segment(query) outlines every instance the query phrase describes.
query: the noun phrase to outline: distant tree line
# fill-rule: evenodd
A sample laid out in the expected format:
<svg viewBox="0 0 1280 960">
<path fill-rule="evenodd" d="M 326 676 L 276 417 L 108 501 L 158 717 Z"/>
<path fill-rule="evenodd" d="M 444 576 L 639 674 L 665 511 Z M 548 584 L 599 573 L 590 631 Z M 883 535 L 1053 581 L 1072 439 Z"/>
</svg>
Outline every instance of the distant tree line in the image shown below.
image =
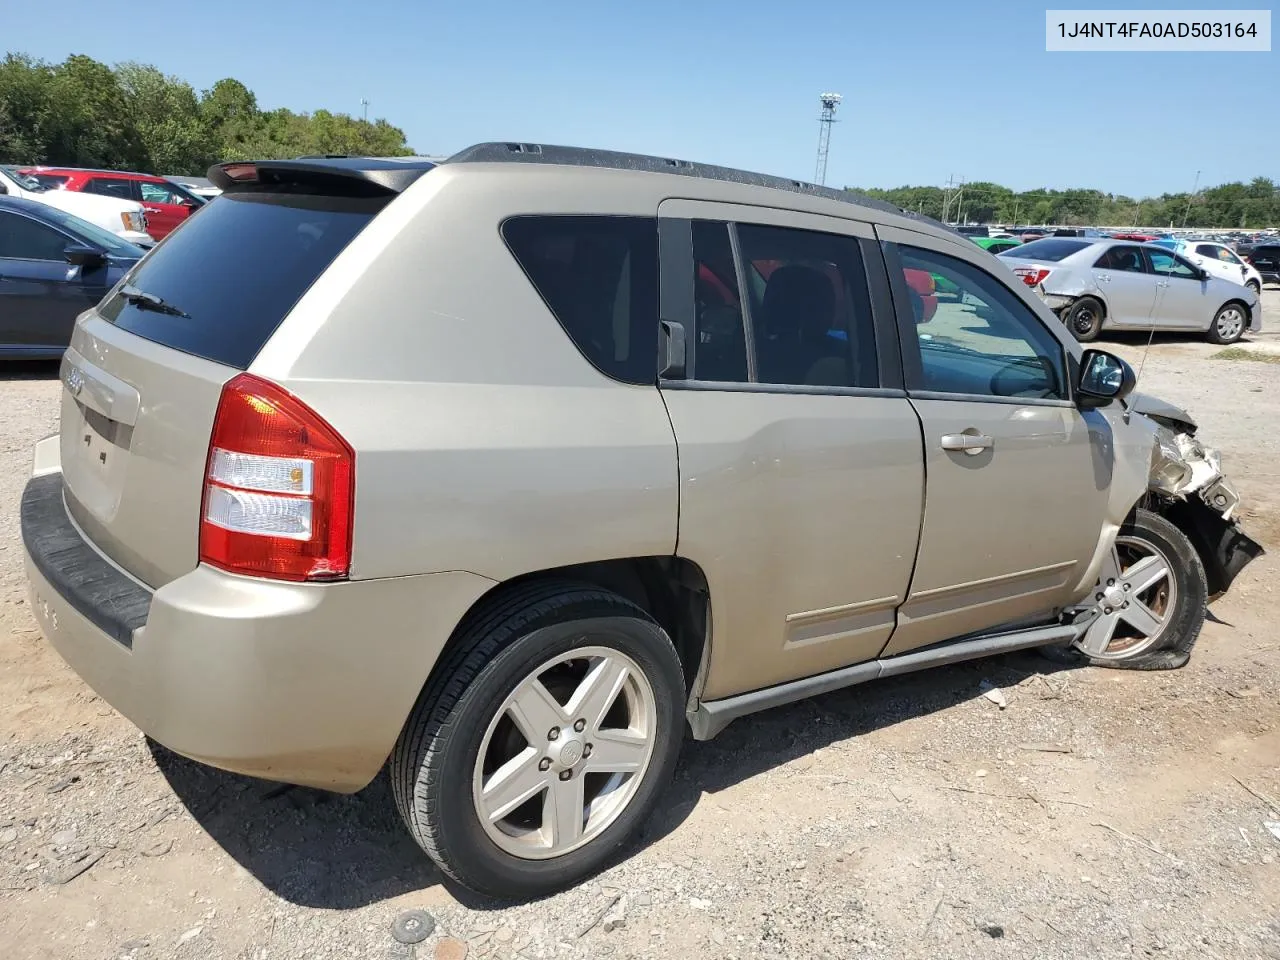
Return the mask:
<svg viewBox="0 0 1280 960">
<path fill-rule="evenodd" d="M 0 59 L 0 163 L 37 164 L 122 169 L 163 174 L 203 175 L 210 165 L 224 160 L 281 158 L 327 153 L 387 156 L 412 154 L 402 130 L 380 119 L 370 122 L 321 109 L 305 114 L 283 109 L 261 110 L 252 91 L 237 79 L 221 79 L 200 94 L 188 83 L 148 65 L 130 62 L 111 67 L 79 54 L 55 64 L 12 52 Z"/>
<path fill-rule="evenodd" d="M 951 189 L 928 186 L 906 186 L 893 189 L 848 188 L 932 217 L 952 222 L 1169 227 L 1228 228 L 1252 228 L 1280 225 L 1280 190 L 1271 179 L 1259 176 L 1248 183 L 1232 182 L 1190 193 L 1163 194 L 1158 197 L 1136 198 L 1089 189 L 1056 190 L 1044 188 L 1018 192 L 991 182 L 975 182 Z"/>
</svg>

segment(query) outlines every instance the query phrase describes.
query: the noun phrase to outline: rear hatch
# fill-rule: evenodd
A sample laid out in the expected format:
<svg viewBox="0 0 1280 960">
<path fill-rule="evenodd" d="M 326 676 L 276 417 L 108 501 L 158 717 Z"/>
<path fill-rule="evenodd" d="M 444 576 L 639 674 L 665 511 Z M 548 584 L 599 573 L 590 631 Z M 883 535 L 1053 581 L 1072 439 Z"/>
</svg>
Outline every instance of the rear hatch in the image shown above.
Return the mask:
<svg viewBox="0 0 1280 960">
<path fill-rule="evenodd" d="M 65 499 L 73 517 L 97 548 L 141 581 L 156 589 L 198 565 L 200 517 L 209 441 L 223 385 L 250 364 L 297 301 L 343 249 L 397 192 L 358 176 L 314 176 L 313 164 L 292 162 L 293 172 L 268 174 L 269 164 L 234 164 L 238 180 L 224 175 L 224 195 L 153 250 L 77 328 L 63 363 L 61 452 Z M 289 169 L 290 161 L 269 166 Z"/>
</svg>

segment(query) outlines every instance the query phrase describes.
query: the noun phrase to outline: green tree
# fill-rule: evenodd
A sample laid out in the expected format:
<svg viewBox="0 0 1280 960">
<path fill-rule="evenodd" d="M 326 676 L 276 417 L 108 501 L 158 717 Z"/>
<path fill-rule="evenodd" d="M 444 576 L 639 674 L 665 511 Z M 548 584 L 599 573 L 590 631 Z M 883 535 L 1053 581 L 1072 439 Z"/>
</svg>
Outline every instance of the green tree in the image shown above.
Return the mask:
<svg viewBox="0 0 1280 960">
<path fill-rule="evenodd" d="M 128 107 L 128 101 L 115 73 L 107 66 L 83 55 L 73 55 L 53 69 L 50 87 L 49 113 L 46 118 L 48 161 L 71 166 L 132 168 L 146 164 L 146 155 Z"/>
<path fill-rule="evenodd" d="M 126 105 L 139 136 L 146 158 L 144 165 L 147 171 L 162 174 L 201 174 L 216 158 L 215 139 L 201 112 L 201 105 L 192 87 L 176 77 L 166 76 L 153 66 L 131 63 L 118 65 L 115 72 L 125 96 Z"/>
<path fill-rule="evenodd" d="M 52 70 L 46 65 L 23 55 L 10 53 L 0 60 L 0 162 L 37 162 L 48 155 L 48 127 L 51 110 L 51 90 Z"/>
</svg>

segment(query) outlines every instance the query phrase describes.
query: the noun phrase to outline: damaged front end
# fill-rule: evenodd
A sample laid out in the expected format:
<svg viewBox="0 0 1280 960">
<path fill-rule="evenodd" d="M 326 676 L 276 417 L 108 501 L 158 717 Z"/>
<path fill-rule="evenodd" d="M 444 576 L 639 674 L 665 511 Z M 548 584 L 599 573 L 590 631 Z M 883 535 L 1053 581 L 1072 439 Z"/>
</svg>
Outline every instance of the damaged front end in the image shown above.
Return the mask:
<svg viewBox="0 0 1280 960">
<path fill-rule="evenodd" d="M 1187 420 L 1147 413 L 1157 426 L 1149 480 L 1149 505 L 1181 529 L 1193 543 L 1204 565 L 1211 598 L 1223 594 L 1246 565 L 1264 553 L 1264 549 L 1241 530 L 1235 518 L 1241 497 L 1222 473 L 1220 454 L 1202 443 L 1195 435 L 1195 425 Z"/>
</svg>

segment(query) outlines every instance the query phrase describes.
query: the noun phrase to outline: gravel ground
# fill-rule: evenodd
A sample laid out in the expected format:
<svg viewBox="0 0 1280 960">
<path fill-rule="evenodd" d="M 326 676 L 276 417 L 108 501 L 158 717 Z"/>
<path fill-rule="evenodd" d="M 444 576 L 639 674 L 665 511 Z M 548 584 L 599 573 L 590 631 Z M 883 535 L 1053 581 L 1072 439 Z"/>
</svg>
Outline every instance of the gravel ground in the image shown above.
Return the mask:
<svg viewBox="0 0 1280 960">
<path fill-rule="evenodd" d="M 1263 825 L 1280 814 L 1280 640 L 1274 554 L 1254 563 L 1215 608 L 1192 661 L 1184 670 L 1149 675 L 1057 667 L 1033 654 L 1019 654 L 860 687 L 737 722 L 711 744 L 687 743 L 675 786 L 634 851 L 598 879 L 564 895 L 516 906 L 479 901 L 444 884 L 396 821 L 384 780 L 349 798 L 241 778 L 198 766 L 149 743 L 75 677 L 40 638 L 25 607 L 16 511 L 33 441 L 56 430 L 56 370 L 38 365 L 0 373 L 0 631 L 10 642 L 0 644 L 0 938 L 4 957 L 70 960 L 192 958 L 710 957 L 1133 957 L 1280 958 L 1280 840 Z M 1245 496 L 1247 528 L 1275 551 L 1280 548 L 1280 364 L 1221 359 L 1204 343 L 1159 336 L 1147 357 L 1140 387 L 1192 409 Z M 437 926 L 416 946 L 395 940 L 392 922 L 412 909 L 428 911 Z M 1112 345 L 1138 363 L 1146 344 L 1131 338 Z M 983 680 L 1004 690 L 1004 710 L 981 695 Z M 1268 315 L 1280 319 L 1280 291 L 1267 291 Z"/>
</svg>

